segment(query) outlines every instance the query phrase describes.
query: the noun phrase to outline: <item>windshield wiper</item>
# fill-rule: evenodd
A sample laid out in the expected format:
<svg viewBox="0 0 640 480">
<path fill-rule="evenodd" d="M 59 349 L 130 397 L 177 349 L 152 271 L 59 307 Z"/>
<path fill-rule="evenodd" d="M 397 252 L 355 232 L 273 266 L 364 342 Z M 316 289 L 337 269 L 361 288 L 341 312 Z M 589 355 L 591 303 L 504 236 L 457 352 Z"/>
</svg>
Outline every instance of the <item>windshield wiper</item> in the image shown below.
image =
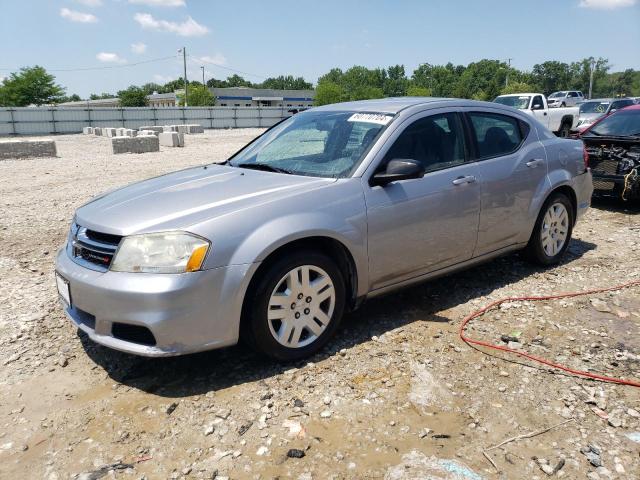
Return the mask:
<svg viewBox="0 0 640 480">
<path fill-rule="evenodd" d="M 235 165 L 238 168 L 242 168 L 258 170 L 274 172 L 279 173 L 289 174 L 293 174 L 293 172 L 289 170 L 283 168 L 277 167 L 264 163 L 242 163 Z"/>
</svg>

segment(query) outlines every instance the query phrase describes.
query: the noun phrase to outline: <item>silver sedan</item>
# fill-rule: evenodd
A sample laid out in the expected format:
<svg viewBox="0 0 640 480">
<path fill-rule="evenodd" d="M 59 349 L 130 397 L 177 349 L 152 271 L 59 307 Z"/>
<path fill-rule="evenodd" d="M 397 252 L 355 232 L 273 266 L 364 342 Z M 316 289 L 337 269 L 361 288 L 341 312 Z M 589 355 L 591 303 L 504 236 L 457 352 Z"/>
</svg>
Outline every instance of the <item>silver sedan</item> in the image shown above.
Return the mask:
<svg viewBox="0 0 640 480">
<path fill-rule="evenodd" d="M 453 99 L 399 98 L 338 104 L 312 109 L 289 118 L 264 133 L 223 164 L 196 167 L 137 183 L 96 198 L 77 210 L 65 245 L 56 256 L 56 279 L 64 310 L 73 323 L 94 341 L 122 351 L 149 356 L 177 355 L 234 345 L 241 338 L 261 352 L 279 360 L 295 360 L 317 352 L 334 334 L 344 313 L 357 307 L 366 299 L 522 249 L 529 259 L 545 266 L 560 261 L 569 244 L 574 223 L 589 207 L 593 186 L 581 141 L 558 139 L 533 118 L 517 110 L 496 104 Z"/>
</svg>

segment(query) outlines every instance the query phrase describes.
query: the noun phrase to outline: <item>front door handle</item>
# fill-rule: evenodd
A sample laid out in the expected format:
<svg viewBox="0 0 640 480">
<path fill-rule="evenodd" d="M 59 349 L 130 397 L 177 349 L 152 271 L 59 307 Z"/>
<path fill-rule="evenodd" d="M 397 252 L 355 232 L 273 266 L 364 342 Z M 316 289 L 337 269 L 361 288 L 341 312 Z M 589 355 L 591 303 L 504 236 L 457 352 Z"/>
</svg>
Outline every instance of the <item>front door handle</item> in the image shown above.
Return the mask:
<svg viewBox="0 0 640 480">
<path fill-rule="evenodd" d="M 469 183 L 473 183 L 477 180 L 475 176 L 462 176 L 453 180 L 452 183 L 454 185 L 460 185 Z"/>
<path fill-rule="evenodd" d="M 535 168 L 538 166 L 543 164 L 544 163 L 544 159 L 535 159 L 528 161 L 526 164 L 527 167 L 531 168 Z"/>
</svg>

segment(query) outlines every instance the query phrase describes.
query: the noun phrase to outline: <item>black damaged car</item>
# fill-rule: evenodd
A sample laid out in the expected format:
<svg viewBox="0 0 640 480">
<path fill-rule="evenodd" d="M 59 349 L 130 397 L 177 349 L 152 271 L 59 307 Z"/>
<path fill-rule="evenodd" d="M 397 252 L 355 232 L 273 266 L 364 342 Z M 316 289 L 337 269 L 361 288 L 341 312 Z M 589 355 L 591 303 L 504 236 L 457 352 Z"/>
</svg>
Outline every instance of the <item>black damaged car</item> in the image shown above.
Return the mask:
<svg viewBox="0 0 640 480">
<path fill-rule="evenodd" d="M 624 200 L 640 200 L 640 105 L 633 105 L 620 110 L 598 121 L 579 136 L 583 141 L 593 175 L 594 195 L 620 198 Z"/>
</svg>

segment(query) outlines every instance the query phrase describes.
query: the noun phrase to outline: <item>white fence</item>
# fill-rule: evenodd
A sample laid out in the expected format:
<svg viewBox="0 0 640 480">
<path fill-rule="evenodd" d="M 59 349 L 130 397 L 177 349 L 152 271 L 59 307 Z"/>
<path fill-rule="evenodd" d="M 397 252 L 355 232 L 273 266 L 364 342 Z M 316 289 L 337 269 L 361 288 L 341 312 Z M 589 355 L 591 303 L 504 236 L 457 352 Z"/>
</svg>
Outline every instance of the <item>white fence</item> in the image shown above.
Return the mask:
<svg viewBox="0 0 640 480">
<path fill-rule="evenodd" d="M 84 126 L 105 127 L 122 127 L 136 129 L 141 126 L 148 125 L 199 124 L 205 128 L 230 128 L 269 127 L 291 114 L 287 108 L 271 107 L 185 107 L 95 108 L 32 107 L 16 108 L 1 107 L 0 112 L 0 135 L 41 135 L 79 133 Z"/>
</svg>

